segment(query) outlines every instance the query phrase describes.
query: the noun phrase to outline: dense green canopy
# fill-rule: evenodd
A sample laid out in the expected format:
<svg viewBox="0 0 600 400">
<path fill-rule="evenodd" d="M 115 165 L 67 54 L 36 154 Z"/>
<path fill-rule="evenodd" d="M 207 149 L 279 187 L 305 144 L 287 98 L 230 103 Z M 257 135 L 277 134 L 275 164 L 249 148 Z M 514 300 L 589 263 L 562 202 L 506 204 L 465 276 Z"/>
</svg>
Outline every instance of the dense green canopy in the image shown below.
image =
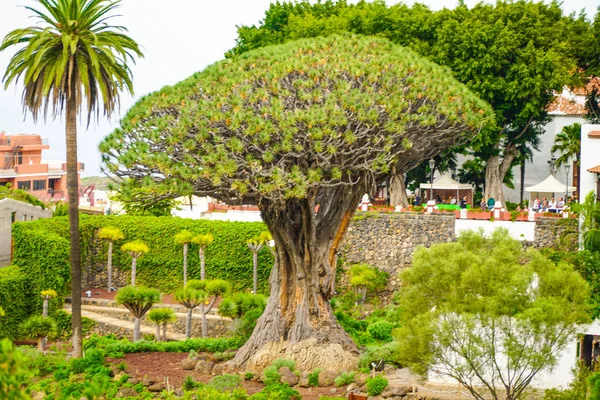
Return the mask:
<svg viewBox="0 0 600 400">
<path fill-rule="evenodd" d="M 490 108 L 450 76 L 448 71 L 419 57 L 411 51 L 383 39 L 354 36 L 334 36 L 293 42 L 259 49 L 236 58 L 219 62 L 171 87 L 166 87 L 140 100 L 121 121 L 121 127 L 108 136 L 100 146 L 108 172 L 124 178 L 133 178 L 128 184 L 156 184 L 156 193 L 170 197 L 192 193 L 212 196 L 228 202 L 258 203 L 262 199 L 280 203 L 292 198 L 303 198 L 310 188 L 349 185 L 361 179 L 372 181 L 386 173 L 392 164 L 408 165 L 434 155 L 450 145 L 470 139 L 490 118 Z"/>
</svg>

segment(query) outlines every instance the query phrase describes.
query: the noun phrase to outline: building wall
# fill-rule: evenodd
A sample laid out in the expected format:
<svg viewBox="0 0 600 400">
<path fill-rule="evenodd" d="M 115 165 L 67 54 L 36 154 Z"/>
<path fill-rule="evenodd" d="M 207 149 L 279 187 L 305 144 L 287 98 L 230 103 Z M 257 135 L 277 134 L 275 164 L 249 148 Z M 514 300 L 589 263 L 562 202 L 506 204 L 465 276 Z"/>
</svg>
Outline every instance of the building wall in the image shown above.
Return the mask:
<svg viewBox="0 0 600 400">
<path fill-rule="evenodd" d="M 27 221 L 42 218 L 48 218 L 52 216 L 52 211 L 43 209 L 39 206 L 35 206 L 22 202 L 11 199 L 2 199 L 0 202 L 0 268 L 10 264 L 11 260 L 12 232 L 12 222 L 21 221 Z"/>
<path fill-rule="evenodd" d="M 580 168 L 581 172 L 581 177 L 580 181 L 581 189 L 580 190 L 582 201 L 588 193 L 597 189 L 597 174 L 587 172 L 588 169 L 600 165 L 600 139 L 593 139 L 588 137 L 588 133 L 591 131 L 600 131 L 600 125 L 583 125 L 581 133 L 581 164 Z"/>
</svg>

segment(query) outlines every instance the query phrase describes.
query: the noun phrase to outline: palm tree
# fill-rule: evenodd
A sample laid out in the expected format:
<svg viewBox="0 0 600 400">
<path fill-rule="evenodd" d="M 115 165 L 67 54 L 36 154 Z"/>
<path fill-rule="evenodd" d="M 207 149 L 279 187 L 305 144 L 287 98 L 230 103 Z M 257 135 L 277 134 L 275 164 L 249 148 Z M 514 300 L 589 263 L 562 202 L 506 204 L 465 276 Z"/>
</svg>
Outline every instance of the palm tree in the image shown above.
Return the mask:
<svg viewBox="0 0 600 400">
<path fill-rule="evenodd" d="M 160 292 L 156 289 L 142 287 L 126 286 L 118 291 L 115 300 L 116 298 L 117 303 L 126 307 L 134 317 L 134 329 L 133 338 L 134 342 L 139 340 L 140 336 L 140 321 L 144 316 L 152 307 L 156 303 L 160 302 Z"/>
<path fill-rule="evenodd" d="M 580 164 L 581 142 L 581 126 L 578 122 L 573 124 L 563 127 L 562 131 L 556 135 L 551 151 L 552 154 L 559 153 L 559 155 L 556 160 L 556 166 L 559 167 L 568 164 L 570 159 L 574 160 L 573 163 L 573 172 L 577 171 L 577 198 L 580 199 L 579 186 L 580 188 Z"/>
<path fill-rule="evenodd" d="M 253 293 L 257 295 L 258 273 L 258 254 L 261 249 L 272 239 L 271 234 L 267 231 L 263 231 L 257 236 L 248 240 L 247 244 L 253 255 Z"/>
<path fill-rule="evenodd" d="M 158 342 L 167 340 L 166 333 L 167 329 L 167 325 L 169 322 L 173 322 L 177 320 L 175 313 L 172 308 L 158 308 L 151 310 L 148 314 L 148 320 L 152 322 L 156 325 L 156 341 Z M 160 330 L 162 326 L 162 340 Z"/>
<path fill-rule="evenodd" d="M 175 242 L 183 246 L 183 286 L 185 286 L 187 282 L 187 267 L 188 265 L 187 260 L 189 243 L 193 241 L 194 237 L 192 233 L 188 230 L 184 230 L 175 235 Z"/>
<path fill-rule="evenodd" d="M 223 298 L 229 295 L 232 289 L 232 285 L 227 281 L 219 279 L 213 280 L 189 280 L 187 287 L 190 289 L 196 290 L 205 294 L 205 300 L 201 309 L 202 321 L 202 337 L 207 337 L 208 333 L 208 320 L 207 315 L 212 309 L 219 297 Z M 206 302 L 206 307 L 203 306 Z"/>
<path fill-rule="evenodd" d="M 115 241 L 120 240 L 124 238 L 123 232 L 119 228 L 110 226 L 100 229 L 98 235 L 99 237 L 108 241 L 109 246 L 108 250 L 107 265 L 107 277 L 108 279 L 107 288 L 109 292 L 112 291 L 112 259 L 113 245 Z"/>
<path fill-rule="evenodd" d="M 600 202 L 596 201 L 595 191 L 587 194 L 583 203 L 573 205 L 572 209 L 580 214 L 580 227 L 582 242 L 584 249 L 593 252 L 600 252 Z"/>
<path fill-rule="evenodd" d="M 122 251 L 126 252 L 130 255 L 132 259 L 131 278 L 131 285 L 136 286 L 137 265 L 137 259 L 141 256 L 149 251 L 148 247 L 143 241 L 139 240 L 136 240 L 126 243 L 121 247 Z"/>
<path fill-rule="evenodd" d="M 186 339 L 189 339 L 191 336 L 192 326 L 193 310 L 205 302 L 207 297 L 205 292 L 201 290 L 197 290 L 186 285 L 183 289 L 176 290 L 175 297 L 176 301 L 181 304 L 187 309 L 186 330 Z M 193 280 L 189 281 L 193 283 Z"/>
<path fill-rule="evenodd" d="M 213 243 L 214 239 L 213 235 L 209 233 L 205 234 L 200 234 L 193 238 L 193 242 L 199 245 L 199 254 L 201 270 L 201 274 L 200 279 L 203 280 L 205 279 L 205 253 L 206 249 L 209 245 Z"/>
<path fill-rule="evenodd" d="M 41 10 L 30 7 L 24 7 L 41 21 L 40 25 L 14 30 L 7 35 L 0 46 L 0 52 L 17 45 L 18 49 L 11 59 L 3 78 L 5 88 L 22 77 L 24 89 L 22 98 L 25 110 L 29 110 L 35 122 L 42 113 L 45 119 L 49 109 L 53 118 L 66 113 L 67 181 L 69 212 L 73 345 L 73 356 L 82 357 L 81 291 L 81 270 L 78 207 L 77 115 L 82 111 L 87 113 L 88 127 L 93 115 L 99 118 L 101 106 L 105 116 L 110 117 L 119 105 L 120 91 L 124 89 L 133 94 L 131 72 L 127 64 L 128 60 L 134 61 L 134 56 L 143 56 L 136 42 L 124 34 L 125 27 L 106 24 L 112 13 L 119 5 L 120 0 L 36 0 L 41 6 Z"/>
</svg>

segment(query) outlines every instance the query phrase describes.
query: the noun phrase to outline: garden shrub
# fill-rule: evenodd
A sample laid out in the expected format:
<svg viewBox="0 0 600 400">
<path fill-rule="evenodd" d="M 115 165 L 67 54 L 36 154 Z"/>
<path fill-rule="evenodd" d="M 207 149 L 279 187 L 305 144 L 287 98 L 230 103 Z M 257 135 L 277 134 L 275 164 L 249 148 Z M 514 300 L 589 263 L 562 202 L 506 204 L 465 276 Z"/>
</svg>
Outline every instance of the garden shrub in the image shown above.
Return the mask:
<svg viewBox="0 0 600 400">
<path fill-rule="evenodd" d="M 199 387 L 199 383 L 195 380 L 193 376 L 189 375 L 183 380 L 182 387 L 184 391 L 191 391 L 198 387 Z"/>
<path fill-rule="evenodd" d="M 270 384 L 264 387 L 262 391 L 251 396 L 249 400 L 302 400 L 299 392 L 285 384 L 276 383 L 274 384 Z"/>
<path fill-rule="evenodd" d="M 392 364 L 397 366 L 397 358 L 395 353 L 397 345 L 394 341 L 381 345 L 368 346 L 364 352 L 360 356 L 358 365 L 360 369 L 364 369 L 371 370 L 371 363 L 378 363 L 382 360 L 387 364 Z"/>
<path fill-rule="evenodd" d="M 252 254 L 248 250 L 246 241 L 267 229 L 263 223 L 233 222 L 183 219 L 170 217 L 82 215 L 80 221 L 82 261 L 83 271 L 106 267 L 108 244 L 97 236 L 100 228 L 110 226 L 121 229 L 125 237 L 118 245 L 133 240 L 142 240 L 148 245 L 150 252 L 139 258 L 137 268 L 137 280 L 140 285 L 155 287 L 164 292 L 172 292 L 181 285 L 183 258 L 181 247 L 174 242 L 175 235 L 185 229 L 196 234 L 211 232 L 215 241 L 206 248 L 206 279 L 213 279 L 225 276 L 233 283 L 236 291 L 252 288 Z M 68 219 L 63 217 L 17 223 L 13 224 L 14 252 L 14 263 L 23 267 L 28 276 L 32 276 L 38 293 L 44 289 L 54 289 L 61 295 L 67 294 L 70 277 Z M 267 250 L 259 252 L 259 291 L 267 292 L 269 275 L 273 260 L 271 253 Z M 188 277 L 200 277 L 200 263 L 196 244 L 191 244 L 188 256 Z M 113 257 L 114 272 L 129 273 L 131 266 L 131 258 L 123 252 L 115 251 Z"/>
<path fill-rule="evenodd" d="M 349 372 L 343 372 L 340 376 L 336 377 L 334 381 L 336 386 L 339 386 L 337 387 L 348 385 L 354 382 L 356 373 L 353 371 Z"/>
<path fill-rule="evenodd" d="M 351 266 L 348 272 L 350 279 L 350 284 L 354 289 L 361 302 L 366 301 L 368 293 L 372 294 L 385 288 L 389 277 L 389 274 L 365 263 L 359 263 Z"/>
<path fill-rule="evenodd" d="M 57 325 L 58 332 L 57 333 L 57 337 L 63 339 L 70 339 L 71 335 L 72 335 L 71 320 L 72 319 L 71 314 L 63 310 L 58 310 L 54 313 L 53 317 Z M 97 324 L 97 322 L 91 319 L 86 317 L 82 317 L 82 331 L 83 337 L 87 336 Z"/>
<path fill-rule="evenodd" d="M 241 378 L 239 375 L 227 374 L 219 375 L 214 377 L 209 381 L 207 385 L 219 391 L 220 392 L 231 391 L 239 387 L 241 383 Z"/>
<path fill-rule="evenodd" d="M 374 339 L 382 341 L 392 341 L 392 331 L 395 326 L 391 323 L 384 320 L 379 320 L 368 326 L 367 331 Z"/>
<path fill-rule="evenodd" d="M 29 375 L 24 366 L 26 359 L 22 352 L 13 346 L 11 342 L 7 339 L 2 339 L 0 342 L 0 399 L 12 399 L 17 400 L 22 399 L 24 400 L 29 398 L 29 390 L 26 384 L 29 380 Z"/>
<path fill-rule="evenodd" d="M 36 305 L 39 299 L 39 311 L 41 314 L 41 300 L 37 294 L 31 290 L 28 278 L 17 266 L 8 266 L 10 267 L 0 268 L 0 305 L 4 311 L 4 315 L 0 323 L 0 338 L 9 338 L 14 340 L 19 338 L 19 327 L 28 317 L 36 313 Z"/>
<path fill-rule="evenodd" d="M 388 380 L 382 376 L 379 375 L 371 378 L 368 378 L 366 382 L 367 390 L 367 394 L 370 396 L 377 396 L 382 393 L 388 384 Z"/>
<path fill-rule="evenodd" d="M 318 379 L 319 375 L 322 370 L 321 368 L 317 368 L 308 374 L 308 384 L 311 386 L 317 387 L 318 385 Z"/>
</svg>

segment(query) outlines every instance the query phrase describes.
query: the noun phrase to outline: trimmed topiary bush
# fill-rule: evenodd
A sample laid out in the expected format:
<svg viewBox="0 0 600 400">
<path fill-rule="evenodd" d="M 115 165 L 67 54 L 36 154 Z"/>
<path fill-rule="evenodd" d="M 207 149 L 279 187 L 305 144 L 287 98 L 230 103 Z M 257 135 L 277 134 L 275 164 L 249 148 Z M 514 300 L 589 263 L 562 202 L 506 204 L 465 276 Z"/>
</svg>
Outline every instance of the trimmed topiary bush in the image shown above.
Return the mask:
<svg viewBox="0 0 600 400">
<path fill-rule="evenodd" d="M 368 378 L 366 382 L 367 390 L 367 394 L 370 396 L 376 396 L 382 393 L 388 384 L 388 380 L 382 376 L 379 375 L 372 378 Z"/>
</svg>

